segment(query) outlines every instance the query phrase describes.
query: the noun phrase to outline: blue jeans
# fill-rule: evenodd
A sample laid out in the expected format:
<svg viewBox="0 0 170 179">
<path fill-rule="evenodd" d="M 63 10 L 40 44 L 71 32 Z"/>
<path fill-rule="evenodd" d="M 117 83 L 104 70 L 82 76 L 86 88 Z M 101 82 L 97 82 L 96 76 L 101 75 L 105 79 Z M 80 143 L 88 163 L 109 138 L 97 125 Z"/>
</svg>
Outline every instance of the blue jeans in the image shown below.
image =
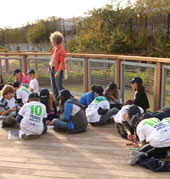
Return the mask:
<svg viewBox="0 0 170 179">
<path fill-rule="evenodd" d="M 63 130 L 66 131 L 68 130 L 68 122 L 62 121 L 64 120 L 58 119 L 57 118 L 52 121 L 53 126 Z"/>
<path fill-rule="evenodd" d="M 55 78 L 55 71 L 53 66 L 50 70 L 51 83 L 53 94 L 57 102 L 58 100 L 58 89 L 59 91 L 63 89 L 65 88 L 62 86 L 63 71 L 60 71 L 59 77 L 57 78 Z"/>
</svg>

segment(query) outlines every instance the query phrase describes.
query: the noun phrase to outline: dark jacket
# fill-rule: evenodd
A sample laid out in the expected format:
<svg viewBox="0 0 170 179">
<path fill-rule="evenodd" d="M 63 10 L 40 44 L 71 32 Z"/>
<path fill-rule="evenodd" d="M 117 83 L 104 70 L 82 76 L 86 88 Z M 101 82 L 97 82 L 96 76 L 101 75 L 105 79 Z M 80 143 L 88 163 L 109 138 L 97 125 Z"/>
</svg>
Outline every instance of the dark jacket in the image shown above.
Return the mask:
<svg viewBox="0 0 170 179">
<path fill-rule="evenodd" d="M 141 91 L 137 91 L 135 95 L 134 104 L 136 104 L 136 105 L 141 107 L 141 109 L 142 107 L 144 111 L 147 111 L 145 110 L 149 108 L 149 103 L 148 99 L 144 90 L 139 90 Z"/>
<path fill-rule="evenodd" d="M 68 102 L 76 105 L 80 107 L 80 110 L 73 116 L 71 116 L 71 120 L 73 123 L 75 128 L 74 129 L 70 129 L 69 128 L 68 133 L 73 133 L 71 134 L 76 133 L 77 133 L 85 131 L 88 125 L 88 122 L 85 114 L 84 107 L 76 100 L 72 101 L 70 101 Z"/>
</svg>

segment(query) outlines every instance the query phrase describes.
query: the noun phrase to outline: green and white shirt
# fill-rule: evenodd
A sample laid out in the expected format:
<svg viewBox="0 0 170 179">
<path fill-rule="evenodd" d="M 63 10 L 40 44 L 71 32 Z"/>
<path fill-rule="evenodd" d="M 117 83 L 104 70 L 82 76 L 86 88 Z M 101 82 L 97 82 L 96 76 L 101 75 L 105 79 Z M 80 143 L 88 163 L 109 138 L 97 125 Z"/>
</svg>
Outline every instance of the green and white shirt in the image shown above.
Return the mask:
<svg viewBox="0 0 170 179">
<path fill-rule="evenodd" d="M 20 110 L 18 114 L 24 117 L 23 118 L 21 121 L 20 126 L 20 127 L 23 133 L 27 135 L 41 135 L 44 129 L 43 118 L 47 118 L 47 114 L 45 105 L 37 101 L 31 101 L 33 102 L 25 103 L 24 105 Z"/>
<path fill-rule="evenodd" d="M 30 93 L 30 90 L 23 86 L 19 86 L 21 87 L 17 89 L 16 93 L 16 97 L 17 99 L 21 99 L 23 104 L 26 104 L 24 103 L 28 102 L 28 97 Z"/>
<path fill-rule="evenodd" d="M 156 118 L 151 118 L 143 120 L 142 120 L 137 127 L 137 134 L 139 138 L 140 141 L 144 141 L 144 140 L 152 146 L 155 147 L 159 148 L 166 147 L 170 147 L 170 125 L 168 125 Z"/>
<path fill-rule="evenodd" d="M 98 110 L 101 106 L 102 109 L 110 109 L 110 105 L 108 101 L 103 96 L 99 96 L 95 98 L 91 103 L 86 110 L 86 114 L 87 120 L 91 123 L 100 121 L 101 115 L 98 114 Z"/>
</svg>

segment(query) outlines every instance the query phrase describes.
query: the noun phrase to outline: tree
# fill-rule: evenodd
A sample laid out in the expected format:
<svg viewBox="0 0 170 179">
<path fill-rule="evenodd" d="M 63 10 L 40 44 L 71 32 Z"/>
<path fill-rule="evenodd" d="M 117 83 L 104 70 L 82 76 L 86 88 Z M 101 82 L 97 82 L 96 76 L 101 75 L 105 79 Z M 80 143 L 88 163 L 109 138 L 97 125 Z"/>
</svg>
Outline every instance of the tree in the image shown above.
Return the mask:
<svg viewBox="0 0 170 179">
<path fill-rule="evenodd" d="M 38 21 L 35 25 L 32 25 L 32 27 L 30 27 L 26 34 L 26 40 L 30 43 L 39 43 L 44 41 L 45 39 L 46 31 L 46 27 L 43 20 Z"/>
</svg>

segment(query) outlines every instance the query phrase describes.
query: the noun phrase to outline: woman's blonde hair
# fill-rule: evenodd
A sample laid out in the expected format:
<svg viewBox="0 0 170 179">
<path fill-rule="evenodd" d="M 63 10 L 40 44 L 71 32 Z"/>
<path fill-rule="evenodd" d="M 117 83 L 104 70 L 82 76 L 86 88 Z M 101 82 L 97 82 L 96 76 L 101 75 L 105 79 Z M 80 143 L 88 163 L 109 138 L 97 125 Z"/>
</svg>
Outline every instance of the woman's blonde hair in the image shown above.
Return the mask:
<svg viewBox="0 0 170 179">
<path fill-rule="evenodd" d="M 5 85 L 2 90 L 1 93 L 4 98 L 6 94 L 9 93 L 15 93 L 15 89 L 10 85 Z"/>
<path fill-rule="evenodd" d="M 60 31 L 56 31 L 52 33 L 51 34 L 49 38 L 51 42 L 53 41 L 58 45 L 62 43 L 64 38 L 62 34 L 63 33 L 58 32 Z"/>
<path fill-rule="evenodd" d="M 56 100 L 52 92 L 49 92 L 49 96 L 48 105 L 48 112 L 51 112 L 53 107 L 53 102 L 55 101 L 56 103 Z"/>
</svg>

